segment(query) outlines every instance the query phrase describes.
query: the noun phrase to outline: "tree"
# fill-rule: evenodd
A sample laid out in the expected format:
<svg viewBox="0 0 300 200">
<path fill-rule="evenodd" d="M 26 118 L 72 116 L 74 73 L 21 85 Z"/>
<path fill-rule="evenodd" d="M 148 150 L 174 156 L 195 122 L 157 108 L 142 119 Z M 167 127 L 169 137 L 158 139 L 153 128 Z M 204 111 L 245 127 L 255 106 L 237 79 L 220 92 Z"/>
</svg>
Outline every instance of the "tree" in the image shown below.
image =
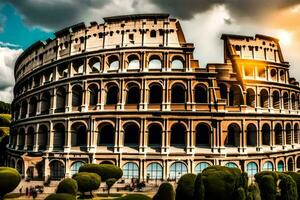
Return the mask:
<svg viewBox="0 0 300 200">
<path fill-rule="evenodd" d="M 283 200 L 296 200 L 298 199 L 297 186 L 296 182 L 293 180 L 291 176 L 283 173 L 279 173 L 279 177 L 280 181 L 279 183 L 279 187 L 281 191 L 280 199 Z"/>
<path fill-rule="evenodd" d="M 21 180 L 21 177 L 19 173 L 16 169 L 8 167 L 0 167 L 0 199 L 3 199 L 4 195 L 5 195 L 8 193 L 13 191 L 19 184 Z"/>
<path fill-rule="evenodd" d="M 97 190 L 100 186 L 101 181 L 101 177 L 97 174 L 96 173 L 80 172 L 81 173 L 74 174 L 72 178 L 77 181 L 78 186 L 78 190 L 82 193 L 83 197 L 85 192 L 90 192 L 90 193 L 92 197 L 92 192 L 93 190 Z"/>
<path fill-rule="evenodd" d="M 159 188 L 158 191 L 153 198 L 153 200 L 174 200 L 175 198 L 175 192 L 172 185 L 170 183 L 166 182 L 164 183 L 162 183 Z"/>
<path fill-rule="evenodd" d="M 106 180 L 107 189 L 108 193 L 108 196 L 110 194 L 110 190 L 113 185 L 114 185 L 117 180 L 114 178 L 110 178 Z"/>
<path fill-rule="evenodd" d="M 102 181 L 105 181 L 110 178 L 115 178 L 116 180 L 120 179 L 123 175 L 123 173 L 122 169 L 114 165 L 110 164 L 86 164 L 82 166 L 81 166 L 79 170 L 79 172 L 89 172 L 98 174 L 101 177 Z"/>
<path fill-rule="evenodd" d="M 72 195 L 73 194 L 63 193 L 57 193 L 55 194 L 51 194 L 44 199 L 47 200 L 76 200 L 76 196 Z"/>
<path fill-rule="evenodd" d="M 190 174 L 185 174 L 179 179 L 178 184 L 176 190 L 176 200 L 191 200 L 193 199 L 194 191 L 194 186 L 196 178 L 196 175 L 194 174 L 188 173 Z"/>
<path fill-rule="evenodd" d="M 66 193 L 71 194 L 76 196 L 77 195 L 78 187 L 77 181 L 71 178 L 67 178 L 63 180 L 59 183 L 59 184 L 57 188 L 56 193 Z"/>
<path fill-rule="evenodd" d="M 279 178 L 278 173 L 274 172 L 266 171 L 265 171 L 255 174 L 255 179 L 259 186 L 261 197 L 262 200 L 276 200 L 276 189 L 277 185 L 276 185 Z"/>
</svg>

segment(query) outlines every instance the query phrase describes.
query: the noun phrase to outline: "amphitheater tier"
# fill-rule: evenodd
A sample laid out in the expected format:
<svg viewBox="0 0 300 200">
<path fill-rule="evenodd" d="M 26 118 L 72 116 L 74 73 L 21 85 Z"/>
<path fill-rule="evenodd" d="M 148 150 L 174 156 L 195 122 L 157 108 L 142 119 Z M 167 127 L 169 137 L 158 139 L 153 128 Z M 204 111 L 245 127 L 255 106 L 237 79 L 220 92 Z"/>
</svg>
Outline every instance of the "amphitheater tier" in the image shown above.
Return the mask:
<svg viewBox="0 0 300 200">
<path fill-rule="evenodd" d="M 210 165 L 223 165 L 240 168 L 251 176 L 257 172 L 265 170 L 294 171 L 300 170 L 299 99 L 299 83 L 289 75 L 289 63 L 285 62 L 277 39 L 261 35 L 253 37 L 230 35 L 223 35 L 224 45 L 224 64 L 209 64 L 205 67 L 200 67 L 198 61 L 193 58 L 194 45 L 186 42 L 179 22 L 164 14 L 145 14 L 105 18 L 103 24 L 92 23 L 88 27 L 83 24 L 77 24 L 55 33 L 56 37 L 45 42 L 38 42 L 30 47 L 18 58 L 15 68 L 16 85 L 14 89 L 13 112 L 13 123 L 8 150 L 7 165 L 17 168 L 26 178 L 41 179 L 59 179 L 74 174 L 83 163 L 110 163 L 118 165 L 123 169 L 125 182 L 134 178 L 156 180 L 175 180 L 183 174 L 189 172 L 198 173 Z"/>
</svg>

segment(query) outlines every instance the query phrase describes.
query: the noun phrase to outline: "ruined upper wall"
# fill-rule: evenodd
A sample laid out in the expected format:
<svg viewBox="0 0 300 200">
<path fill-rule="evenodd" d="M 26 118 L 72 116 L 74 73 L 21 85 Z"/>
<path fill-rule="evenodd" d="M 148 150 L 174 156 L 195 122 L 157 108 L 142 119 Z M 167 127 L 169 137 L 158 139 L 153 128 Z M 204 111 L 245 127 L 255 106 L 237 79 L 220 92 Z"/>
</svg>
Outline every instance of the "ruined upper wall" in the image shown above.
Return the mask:
<svg viewBox="0 0 300 200">
<path fill-rule="evenodd" d="M 182 47 L 186 42 L 182 31 L 179 22 L 175 19 L 170 18 L 168 14 L 144 14 L 140 15 L 130 15 L 104 18 L 104 24 L 99 24 L 93 21 L 88 27 L 83 23 L 77 24 L 59 31 L 54 34 L 56 38 L 45 41 L 38 41 L 23 52 L 16 61 L 15 70 L 15 77 L 17 79 L 26 74 L 37 67 L 54 61 L 85 52 L 89 52 L 104 49 L 128 48 L 135 47 Z"/>
<path fill-rule="evenodd" d="M 278 39 L 272 37 L 261 35 L 255 35 L 255 37 L 223 34 L 222 38 L 224 41 L 224 46 L 225 62 L 230 60 L 233 56 L 237 56 L 241 59 L 259 60 L 268 62 L 285 63 L 282 54 L 279 43 L 278 44 Z"/>
</svg>

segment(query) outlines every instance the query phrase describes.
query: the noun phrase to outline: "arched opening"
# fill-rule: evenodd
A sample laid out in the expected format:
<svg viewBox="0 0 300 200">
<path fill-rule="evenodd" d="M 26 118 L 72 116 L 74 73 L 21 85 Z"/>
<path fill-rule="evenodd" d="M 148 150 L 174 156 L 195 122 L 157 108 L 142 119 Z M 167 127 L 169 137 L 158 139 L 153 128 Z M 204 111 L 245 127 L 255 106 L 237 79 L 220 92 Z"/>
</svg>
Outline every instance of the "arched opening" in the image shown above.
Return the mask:
<svg viewBox="0 0 300 200">
<path fill-rule="evenodd" d="M 21 118 L 26 118 L 27 112 L 27 106 L 28 108 L 27 102 L 28 101 L 24 100 L 21 105 Z"/>
<path fill-rule="evenodd" d="M 297 160 L 297 164 L 296 165 L 299 170 L 300 166 L 300 157 L 298 155 Z"/>
<path fill-rule="evenodd" d="M 293 111 L 294 110 L 296 110 L 296 100 L 294 92 L 291 96 L 291 102 Z"/>
<path fill-rule="evenodd" d="M 255 106 L 255 93 L 253 89 L 251 88 L 249 88 L 248 87 L 246 96 L 247 106 L 252 107 L 254 108 Z"/>
<path fill-rule="evenodd" d="M 98 146 L 112 146 L 114 145 L 115 131 L 115 130 L 112 124 L 108 123 L 104 123 L 106 124 L 100 124 L 98 128 L 98 140 L 97 142 Z"/>
<path fill-rule="evenodd" d="M 75 85 L 72 89 L 72 106 L 75 107 L 80 107 L 82 104 L 83 91 L 81 86 L 79 85 Z"/>
<path fill-rule="evenodd" d="M 283 161 L 279 161 L 277 165 L 277 171 L 279 172 L 283 172 L 284 170 L 284 162 Z"/>
<path fill-rule="evenodd" d="M 64 87 L 61 87 L 57 89 L 56 94 L 56 110 L 54 111 L 58 112 L 56 113 L 65 112 L 66 102 L 66 97 L 67 99 L 66 92 L 66 91 Z"/>
<path fill-rule="evenodd" d="M 108 63 L 110 71 L 111 70 L 118 70 L 119 68 L 120 62 L 118 57 L 116 56 L 110 56 L 108 59 Z"/>
<path fill-rule="evenodd" d="M 286 132 L 286 144 L 292 144 L 293 139 L 292 141 L 292 135 L 291 124 L 286 124 L 286 128 L 285 126 Z"/>
<path fill-rule="evenodd" d="M 21 174 L 19 175 L 24 175 L 24 165 L 22 160 L 18 160 L 17 163 L 16 170 Z"/>
<path fill-rule="evenodd" d="M 244 104 L 243 99 L 242 92 L 239 86 L 238 86 L 235 85 L 230 88 L 229 103 L 230 106 L 239 106 Z"/>
<path fill-rule="evenodd" d="M 49 92 L 46 92 L 42 94 L 41 101 L 41 114 L 49 114 L 50 107 L 51 103 L 51 96 Z"/>
<path fill-rule="evenodd" d="M 299 126 L 300 125 L 296 124 L 294 126 L 294 143 L 297 144 L 299 143 Z"/>
<path fill-rule="evenodd" d="M 270 126 L 268 124 L 264 124 L 262 127 L 262 144 L 264 145 L 268 145 L 269 147 L 270 143 Z"/>
<path fill-rule="evenodd" d="M 184 69 L 184 65 L 183 61 L 181 57 L 176 57 L 174 58 L 173 59 L 171 64 L 171 68 L 177 70 Z"/>
<path fill-rule="evenodd" d="M 184 85 L 180 84 L 174 84 L 171 91 L 171 103 L 185 103 L 186 101 L 186 93 Z"/>
<path fill-rule="evenodd" d="M 15 110 L 15 116 L 14 114 L 15 119 L 19 119 L 20 115 L 19 117 L 20 113 L 20 106 L 21 105 L 17 104 Z"/>
<path fill-rule="evenodd" d="M 163 95 L 163 90 L 160 84 L 151 84 L 149 88 L 150 88 L 149 101 L 150 104 L 158 104 L 162 103 Z"/>
<path fill-rule="evenodd" d="M 59 180 L 65 177 L 65 167 L 63 163 L 59 161 L 55 160 L 50 163 L 50 178 L 53 180 Z"/>
<path fill-rule="evenodd" d="M 93 73 L 98 73 L 100 72 L 101 62 L 100 64 L 100 59 L 96 57 L 94 57 L 90 59 L 88 63 L 89 67 L 90 67 L 90 71 Z"/>
<path fill-rule="evenodd" d="M 32 97 L 30 100 L 29 105 L 30 103 L 29 112 L 29 116 L 35 116 L 36 115 L 37 107 L 37 101 L 36 97 Z"/>
<path fill-rule="evenodd" d="M 48 130 L 47 126 L 43 125 L 41 125 L 40 127 L 39 125 L 38 136 L 38 149 L 41 150 L 45 150 L 48 143 Z"/>
<path fill-rule="evenodd" d="M 274 69 L 271 69 L 270 73 L 271 77 L 272 80 L 275 81 L 277 80 L 277 73 L 276 69 L 272 68 Z"/>
<path fill-rule="evenodd" d="M 108 87 L 107 95 L 106 104 L 109 105 L 113 105 L 118 103 L 119 89 L 117 85 L 112 85 Z"/>
<path fill-rule="evenodd" d="M 282 145 L 283 143 L 282 127 L 281 124 L 277 123 L 275 126 L 275 144 L 278 145 Z"/>
<path fill-rule="evenodd" d="M 149 60 L 148 67 L 150 69 L 161 69 L 162 67 L 162 62 L 159 56 L 151 56 Z"/>
<path fill-rule="evenodd" d="M 156 124 L 151 124 L 150 126 L 149 124 L 148 131 L 148 146 L 151 147 L 160 147 L 162 143 L 162 129 L 160 125 Z"/>
<path fill-rule="evenodd" d="M 86 163 L 82 161 L 77 161 L 75 162 L 71 165 L 70 174 L 72 176 L 77 173 L 78 173 L 80 167 Z"/>
<path fill-rule="evenodd" d="M 222 99 L 226 99 L 227 101 L 227 88 L 226 84 L 222 83 L 218 84 L 218 85 L 220 89 L 220 94 Z"/>
<path fill-rule="evenodd" d="M 139 177 L 139 169 L 138 165 L 132 162 L 130 162 L 126 163 L 123 167 L 123 178 L 128 179 L 138 179 Z"/>
<path fill-rule="evenodd" d="M 247 127 L 247 146 L 257 146 L 257 129 L 255 125 L 253 124 L 249 124 Z"/>
<path fill-rule="evenodd" d="M 257 164 L 253 162 L 249 162 L 247 165 L 247 172 L 249 176 L 253 176 L 258 172 L 258 168 Z"/>
<path fill-rule="evenodd" d="M 65 129 L 64 125 L 59 123 L 60 124 L 56 124 L 53 129 L 54 129 L 53 144 L 53 150 L 62 150 L 64 148 L 65 142 Z"/>
<path fill-rule="evenodd" d="M 84 60 L 82 59 L 78 59 L 76 60 L 75 60 L 72 64 L 74 70 L 74 74 L 83 74 L 84 70 Z"/>
<path fill-rule="evenodd" d="M 260 91 L 260 106 L 263 108 L 268 108 L 268 105 L 269 95 L 267 90 L 264 89 Z"/>
<path fill-rule="evenodd" d="M 265 164 L 263 166 L 263 171 L 273 171 L 274 170 L 273 165 L 270 161 L 269 161 L 265 162 Z"/>
<path fill-rule="evenodd" d="M 287 92 L 285 92 L 283 96 L 284 108 L 285 109 L 289 109 L 289 96 Z"/>
<path fill-rule="evenodd" d="M 280 109 L 280 95 L 278 91 L 274 91 L 272 97 L 273 95 L 273 108 L 278 109 Z"/>
<path fill-rule="evenodd" d="M 168 177 L 172 180 L 179 179 L 180 177 L 188 172 L 187 170 L 187 166 L 184 163 L 180 162 L 177 162 L 173 163 L 170 167 L 170 177 Z"/>
<path fill-rule="evenodd" d="M 198 85 L 195 87 L 194 94 L 195 103 L 207 103 L 208 101 L 207 90 L 206 86 Z"/>
<path fill-rule="evenodd" d="M 57 71 L 58 69 L 58 73 L 59 79 L 60 79 L 68 77 L 68 71 L 69 63 L 63 62 L 65 63 L 63 63 L 59 65 L 58 66 Z"/>
<path fill-rule="evenodd" d="M 97 85 L 93 84 L 89 86 L 88 89 L 90 97 L 89 100 L 89 105 L 92 106 L 96 106 L 98 102 L 98 89 Z"/>
<path fill-rule="evenodd" d="M 229 162 L 225 164 L 226 167 L 231 168 L 238 168 L 237 164 L 233 162 Z"/>
<path fill-rule="evenodd" d="M 149 179 L 152 180 L 162 180 L 163 176 L 163 170 L 162 166 L 158 163 L 155 162 L 150 164 L 147 167 L 147 176 L 149 176 Z"/>
<path fill-rule="evenodd" d="M 82 123 L 81 122 L 77 122 L 77 123 L 72 124 L 71 128 L 72 132 L 71 137 L 71 146 L 74 147 L 83 147 L 87 146 L 87 130 L 86 126 Z"/>
<path fill-rule="evenodd" d="M 130 84 L 128 87 L 127 97 L 126 102 L 128 104 L 139 104 L 140 102 L 140 89 L 138 85 L 136 84 Z"/>
<path fill-rule="evenodd" d="M 131 55 L 129 56 L 128 57 L 128 69 L 139 69 L 140 67 L 140 61 L 137 55 Z"/>
<path fill-rule="evenodd" d="M 209 125 L 202 123 L 201 123 L 197 125 L 196 130 L 196 146 L 201 146 L 205 145 L 206 146 L 210 145 L 210 133 L 211 131 Z"/>
<path fill-rule="evenodd" d="M 138 125 L 134 123 L 129 123 L 124 126 L 124 146 L 134 147 L 138 147 L 139 145 L 139 133 L 140 131 Z"/>
<path fill-rule="evenodd" d="M 33 150 L 34 140 L 34 136 L 35 132 L 34 134 L 34 129 L 33 127 L 29 127 L 27 131 L 27 150 Z"/>
<path fill-rule="evenodd" d="M 170 145 L 172 146 L 181 147 L 185 147 L 186 145 L 186 129 L 184 125 L 179 123 L 175 123 L 171 128 L 171 134 Z"/>
<path fill-rule="evenodd" d="M 22 129 L 20 129 L 18 137 L 18 149 L 20 149 L 20 150 L 24 148 L 25 144 L 25 131 L 22 127 Z"/>
<path fill-rule="evenodd" d="M 202 173 L 203 170 L 210 166 L 207 162 L 200 162 L 200 163 L 196 165 L 195 169 L 195 173 L 197 174 Z"/>
<path fill-rule="evenodd" d="M 294 168 L 293 164 L 294 166 L 293 161 L 293 160 L 294 159 L 290 158 L 288 160 L 288 171 L 295 171 L 293 170 Z"/>
<path fill-rule="evenodd" d="M 225 145 L 231 147 L 229 146 L 239 147 L 240 145 L 240 135 L 241 131 L 239 125 L 234 123 L 232 124 L 230 124 L 227 129 L 227 136 L 225 140 Z"/>
<path fill-rule="evenodd" d="M 285 71 L 284 70 L 280 70 L 280 79 L 283 83 L 285 80 Z"/>
</svg>

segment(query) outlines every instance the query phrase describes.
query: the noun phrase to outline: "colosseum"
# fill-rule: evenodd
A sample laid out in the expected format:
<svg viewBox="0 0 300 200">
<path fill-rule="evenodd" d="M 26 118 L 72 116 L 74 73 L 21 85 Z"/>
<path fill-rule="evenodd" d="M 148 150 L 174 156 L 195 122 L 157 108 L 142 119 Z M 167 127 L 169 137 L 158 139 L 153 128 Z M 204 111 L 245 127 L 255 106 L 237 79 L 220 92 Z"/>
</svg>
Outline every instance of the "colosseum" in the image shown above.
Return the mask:
<svg viewBox="0 0 300 200">
<path fill-rule="evenodd" d="M 8 149 L 7 166 L 15 167 L 24 177 L 37 180 L 58 179 L 72 176 L 83 163 L 112 163 L 122 168 L 124 182 L 134 178 L 156 180 L 174 180 L 186 173 L 199 173 L 209 165 L 224 165 L 230 167 L 237 167 L 251 176 L 260 171 L 268 170 L 287 171 L 300 171 L 299 100 L 299 83 L 289 75 L 289 63 L 285 61 L 277 38 L 260 35 L 254 37 L 223 34 L 221 38 L 224 42 L 224 64 L 209 64 L 205 67 L 200 67 L 198 60 L 193 58 L 194 44 L 186 42 L 184 34 L 178 20 L 170 18 L 168 14 L 143 14 L 104 18 L 104 23 L 91 22 L 88 26 L 82 23 L 68 27 L 55 33 L 55 38 L 37 42 L 24 51 L 16 61 L 14 74 L 16 81 L 12 106 L 14 119 Z"/>
</svg>

